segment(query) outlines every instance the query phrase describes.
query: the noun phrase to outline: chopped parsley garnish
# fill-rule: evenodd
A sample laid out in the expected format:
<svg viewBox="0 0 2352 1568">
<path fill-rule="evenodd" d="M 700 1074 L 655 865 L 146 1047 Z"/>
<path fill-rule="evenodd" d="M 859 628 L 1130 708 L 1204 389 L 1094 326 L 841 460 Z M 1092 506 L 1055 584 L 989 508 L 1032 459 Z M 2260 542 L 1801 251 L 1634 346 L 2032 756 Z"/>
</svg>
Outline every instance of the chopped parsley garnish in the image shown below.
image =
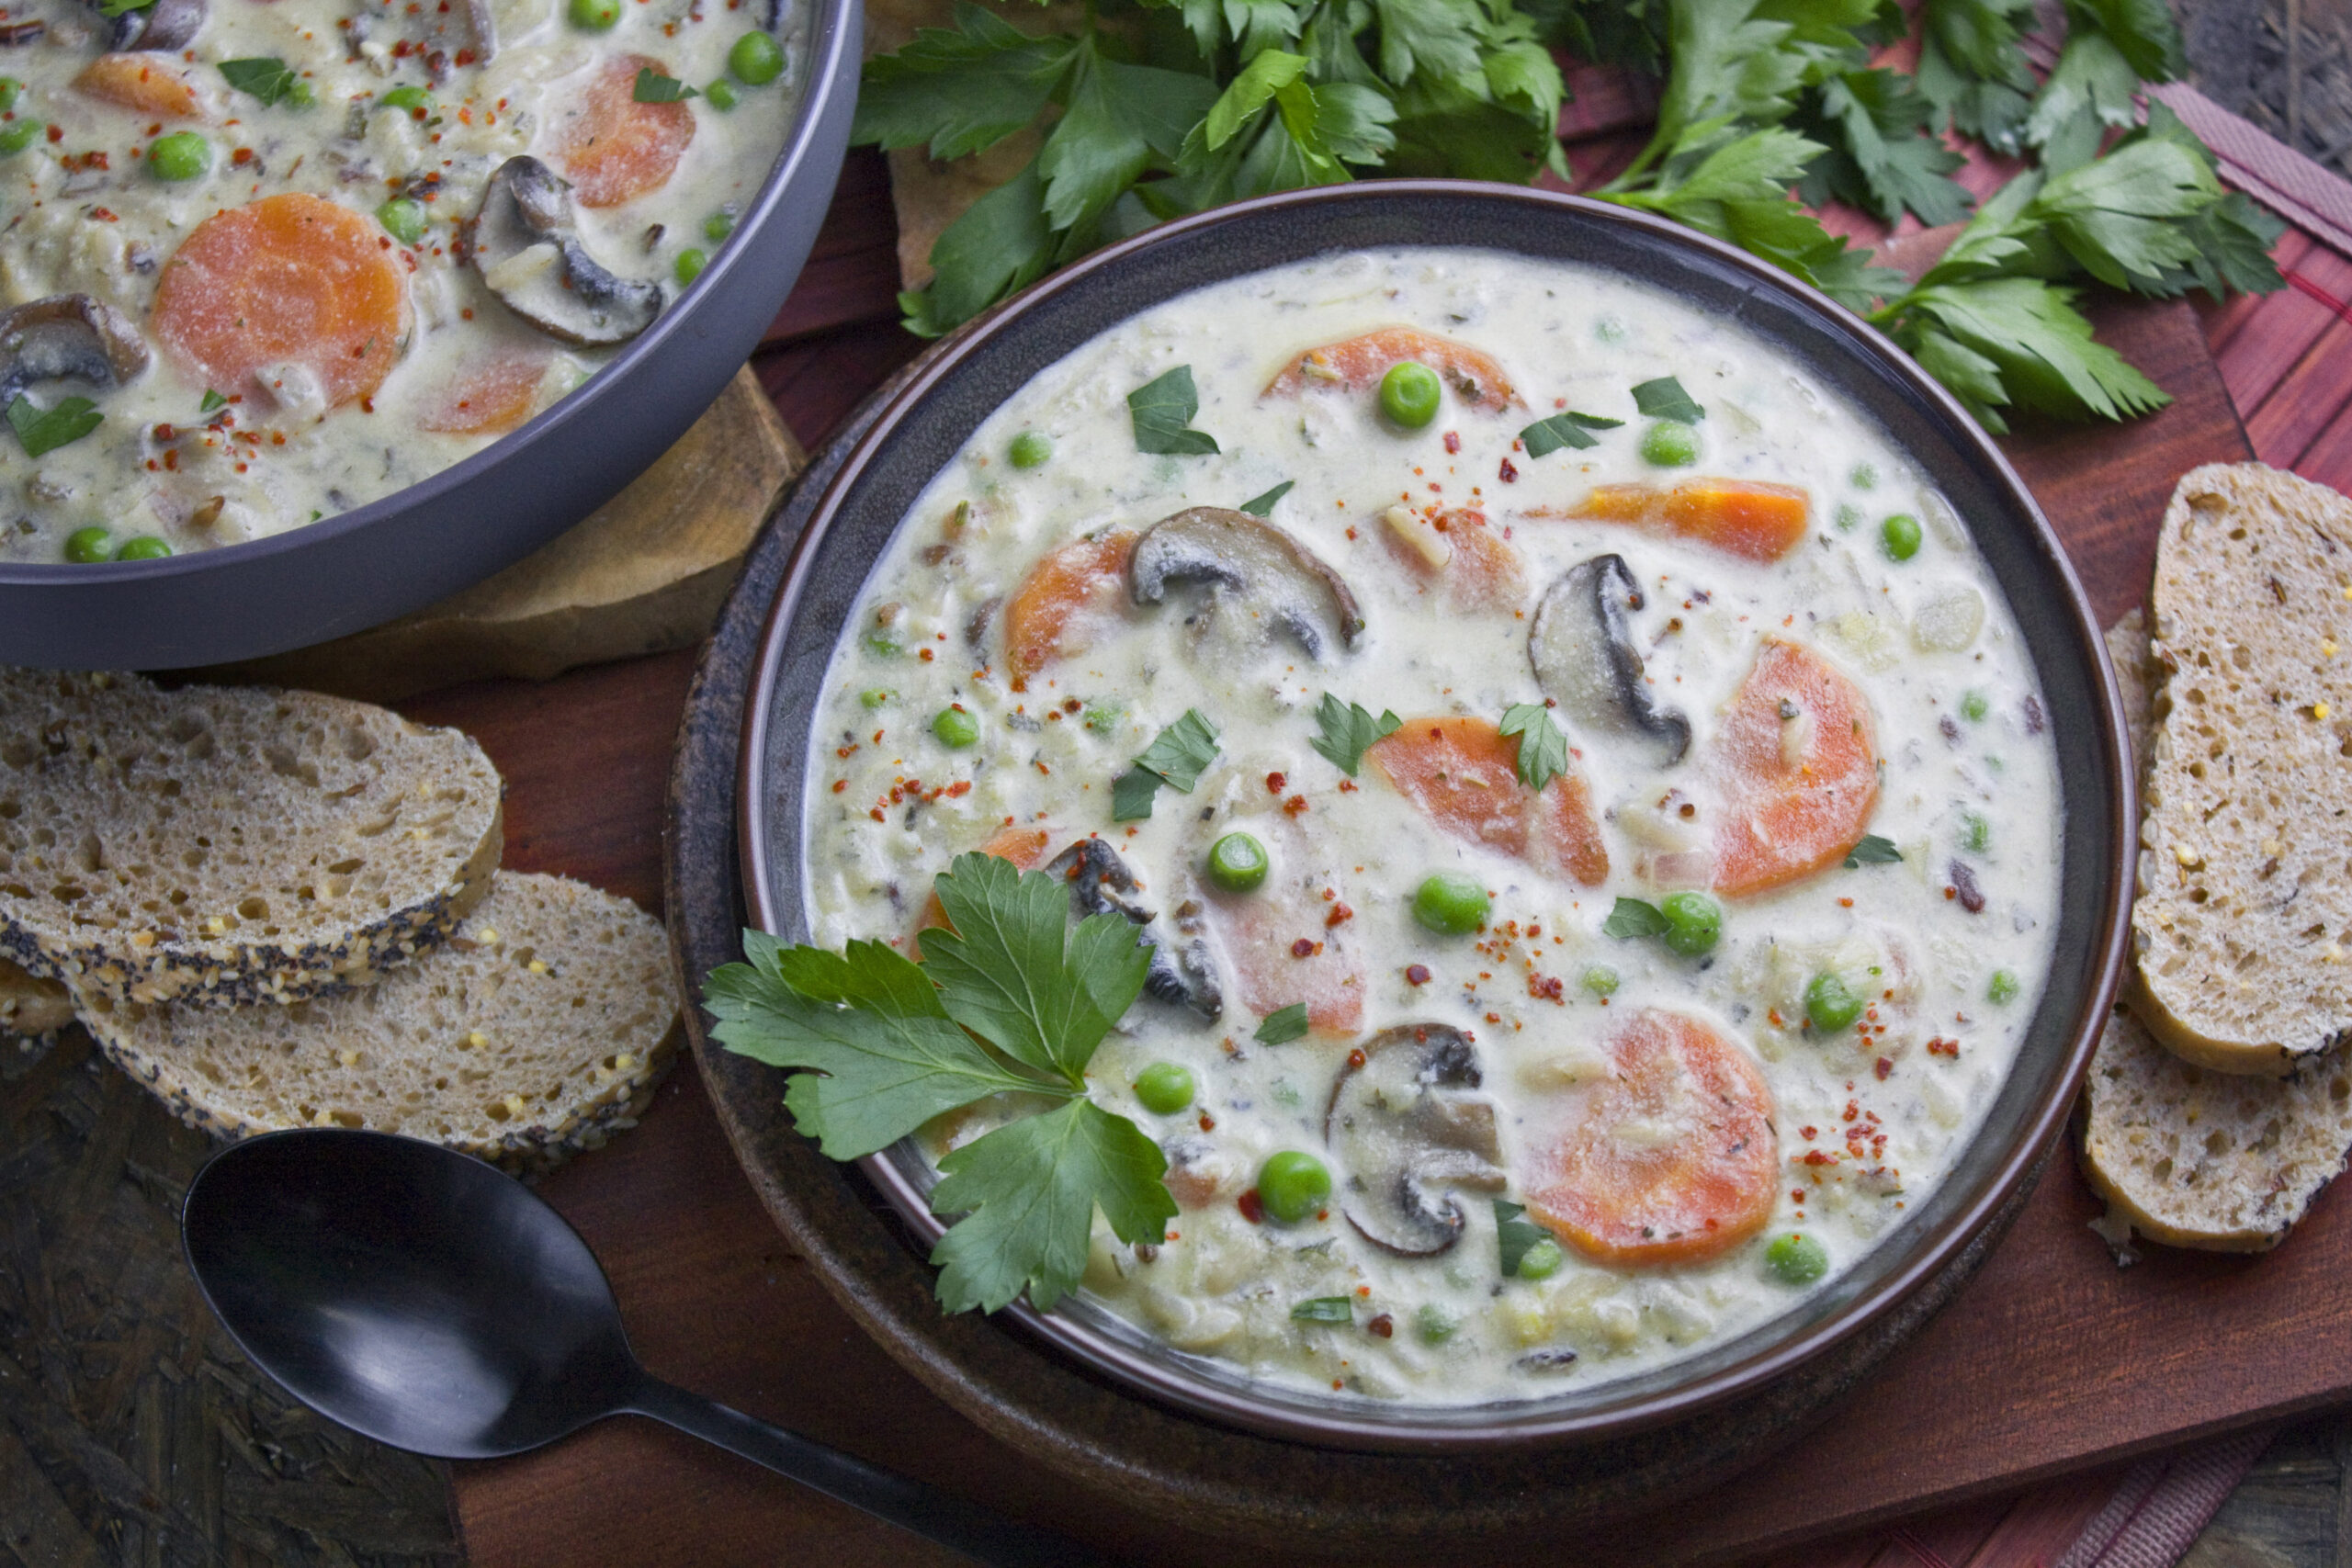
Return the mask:
<svg viewBox="0 0 2352 1568">
<path fill-rule="evenodd" d="M 1262 518 L 1269 517 L 1279 500 L 1295 487 L 1295 480 L 1285 479 L 1260 495 L 1240 502 L 1238 510 Z"/>
<path fill-rule="evenodd" d="M 1351 778 L 1358 775 L 1363 753 L 1369 747 L 1399 728 L 1402 722 L 1393 711 L 1385 711 L 1376 718 L 1359 704 L 1343 703 L 1336 695 L 1326 691 L 1316 713 L 1320 733 L 1310 743 L 1313 749 Z"/>
<path fill-rule="evenodd" d="M 83 438 L 96 429 L 104 418 L 91 400 L 77 396 L 67 396 L 44 412 L 20 392 L 7 407 L 6 417 L 28 457 L 37 457 Z"/>
<path fill-rule="evenodd" d="M 1566 738 L 1543 704 L 1519 704 L 1508 708 L 1498 728 L 1502 735 L 1519 737 L 1515 768 L 1521 783 L 1531 789 L 1541 792 L 1552 780 L 1568 771 L 1569 752 Z"/>
<path fill-rule="evenodd" d="M 1637 407 L 1645 416 L 1694 424 L 1704 418 L 1706 411 L 1688 395 L 1675 377 L 1668 376 L 1634 386 L 1631 390 Z"/>
<path fill-rule="evenodd" d="M 1147 819 L 1152 815 L 1154 800 L 1162 782 L 1160 776 L 1137 767 L 1119 775 L 1114 782 L 1113 820 L 1121 822 Z"/>
<path fill-rule="evenodd" d="M 1611 913 L 1602 925 L 1603 934 L 1621 939 L 1644 938 L 1665 934 L 1670 928 L 1670 924 L 1662 911 L 1656 906 L 1638 899 L 1619 896 Z"/>
<path fill-rule="evenodd" d="M 1114 782 L 1114 821 L 1139 820 L 1150 817 L 1153 798 L 1162 783 L 1190 794 L 1201 773 L 1218 755 L 1215 727 L 1195 709 L 1188 709 L 1177 721 L 1165 728 L 1143 753 L 1135 758 L 1132 769 Z"/>
<path fill-rule="evenodd" d="M 1279 1045 L 1302 1037 L 1309 1031 L 1308 1010 L 1305 1003 L 1294 1003 L 1280 1009 L 1266 1017 L 1253 1035 L 1253 1039 L 1261 1044 Z"/>
<path fill-rule="evenodd" d="M 1625 421 L 1567 411 L 1527 425 L 1518 434 L 1530 457 L 1541 457 L 1561 448 L 1588 448 L 1598 445 L 1588 430 L 1622 427 Z"/>
<path fill-rule="evenodd" d="M 1001 858 L 968 852 L 936 878 L 935 890 L 949 924 L 922 931 L 920 964 L 879 942 L 852 942 L 840 953 L 784 944 L 758 931 L 743 933 L 747 961 L 713 971 L 705 987 L 716 1037 L 730 1050 L 791 1071 L 785 1098 L 797 1127 L 833 1159 L 854 1159 L 886 1147 L 940 1114 L 1002 1092 L 1059 1100 L 1055 1109 L 1018 1118 L 945 1155 L 929 1201 L 934 1213 L 960 1216 L 933 1250 L 938 1298 L 947 1311 L 997 1311 L 1023 1293 L 1046 1312 L 1080 1281 L 1098 1206 L 1121 1241 L 1157 1244 L 1178 1208 L 1164 1185 L 1165 1156 L 1136 1125 L 1091 1100 L 1084 1072 L 1100 1043 L 1141 992 L 1152 952 L 1123 915 L 1090 915 L 1070 931 L 1069 891 L 1055 876 L 1020 873 Z"/>
<path fill-rule="evenodd" d="M 312 102 L 311 90 L 284 61 L 274 57 L 232 59 L 221 62 L 219 69 L 231 86 L 258 98 L 266 107 L 288 101 L 300 107 Z"/>
<path fill-rule="evenodd" d="M 1330 1325 L 1350 1324 L 1354 1320 L 1352 1298 L 1342 1295 L 1302 1300 L 1293 1306 L 1290 1316 L 1295 1321 Z"/>
<path fill-rule="evenodd" d="M 633 101 L 646 104 L 666 104 L 679 102 L 700 96 L 698 89 L 686 85 L 677 79 L 660 74 L 649 67 L 640 67 L 634 81 L 632 95 Z"/>
<path fill-rule="evenodd" d="M 1135 438 L 1139 451 L 1155 455 L 1212 455 L 1221 450 L 1214 436 L 1188 427 L 1198 408 L 1198 397 L 1190 365 L 1174 367 L 1127 396 Z"/>
<path fill-rule="evenodd" d="M 1877 835 L 1864 835 L 1842 863 L 1845 869 L 1856 869 L 1862 865 L 1899 863 L 1903 857 L 1891 840 Z"/>
<path fill-rule="evenodd" d="M 156 0 L 99 0 L 98 9 L 102 16 L 110 19 L 118 18 L 132 11 L 147 9 L 154 4 Z"/>
<path fill-rule="evenodd" d="M 229 400 L 215 389 L 208 388 L 204 393 L 199 404 L 199 412 L 209 413 L 228 405 Z"/>
<path fill-rule="evenodd" d="M 1505 1279 L 1516 1278 L 1521 1261 L 1529 1249 L 1538 1243 L 1549 1239 L 1546 1231 L 1523 1218 L 1525 1206 L 1496 1199 L 1492 1207 L 1496 1223 L 1500 1272 Z"/>
</svg>

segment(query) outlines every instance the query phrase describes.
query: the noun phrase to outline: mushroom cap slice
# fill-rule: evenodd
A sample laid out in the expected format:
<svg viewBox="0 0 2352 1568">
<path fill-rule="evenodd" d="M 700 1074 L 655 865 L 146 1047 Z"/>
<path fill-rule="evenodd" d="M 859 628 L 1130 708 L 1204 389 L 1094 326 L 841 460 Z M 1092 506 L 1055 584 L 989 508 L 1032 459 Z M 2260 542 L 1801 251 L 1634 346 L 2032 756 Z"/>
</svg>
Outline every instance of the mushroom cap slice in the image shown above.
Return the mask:
<svg viewBox="0 0 2352 1568">
<path fill-rule="evenodd" d="M 1587 728 L 1645 740 L 1660 767 L 1680 761 L 1691 739 L 1690 722 L 1680 712 L 1656 705 L 1644 677 L 1645 662 L 1634 646 L 1626 613 L 1643 606 L 1642 591 L 1622 557 L 1612 553 L 1593 557 L 1570 569 L 1545 592 L 1530 629 L 1529 656 L 1539 687 Z"/>
<path fill-rule="evenodd" d="M 1456 1188 L 1492 1192 L 1505 1189 L 1492 1102 L 1476 1092 L 1483 1081 L 1476 1052 L 1466 1034 L 1447 1025 L 1433 1022 L 1395 1026 L 1371 1038 L 1354 1054 L 1335 1086 L 1326 1122 L 1326 1144 L 1346 1172 L 1340 1204 L 1351 1224 L 1373 1244 L 1399 1256 L 1430 1256 L 1450 1249 L 1464 1230 L 1464 1214 L 1451 1194 Z"/>
<path fill-rule="evenodd" d="M 1224 601 L 1287 633 L 1311 659 L 1321 660 L 1334 642 L 1351 648 L 1366 626 L 1354 596 L 1338 572 L 1287 533 L 1247 513 L 1223 508 L 1196 506 L 1169 516 L 1147 530 L 1135 547 L 1128 568 L 1131 596 L 1139 604 L 1160 604 L 1170 583 L 1204 584 L 1207 597 L 1191 620 L 1198 634 L 1210 625 Z"/>
<path fill-rule="evenodd" d="M 490 290 L 524 320 L 560 341 L 585 346 L 606 346 L 628 341 L 650 325 L 662 310 L 664 296 L 658 283 L 620 278 L 595 261 L 575 231 L 570 186 L 539 159 L 519 154 L 503 163 L 487 183 L 476 220 L 469 257 Z"/>
<path fill-rule="evenodd" d="M 1186 1007 L 1212 1022 L 1222 1015 L 1222 991 L 1205 942 L 1197 933 L 1199 922 L 1185 914 L 1191 904 L 1178 912 L 1177 924 L 1187 939 L 1173 944 L 1155 929 L 1156 914 L 1122 896 L 1135 894 L 1138 885 L 1130 868 L 1107 842 L 1091 837 L 1074 841 L 1041 869 L 1061 877 L 1069 884 L 1073 914 L 1080 917 L 1115 912 L 1138 927 L 1138 940 L 1151 942 L 1151 955 L 1144 989 L 1158 1001 Z"/>
<path fill-rule="evenodd" d="M 106 389 L 119 385 L 144 371 L 150 360 L 149 349 L 136 326 L 119 311 L 85 292 L 50 296 L 0 312 L 0 409 L 7 406 L 32 383 L 75 378 Z"/>
<path fill-rule="evenodd" d="M 106 18 L 108 52 L 178 51 L 193 39 L 207 19 L 209 0 L 153 0 L 153 4 Z M 91 8 L 106 16 L 97 0 L 90 0 Z"/>
</svg>

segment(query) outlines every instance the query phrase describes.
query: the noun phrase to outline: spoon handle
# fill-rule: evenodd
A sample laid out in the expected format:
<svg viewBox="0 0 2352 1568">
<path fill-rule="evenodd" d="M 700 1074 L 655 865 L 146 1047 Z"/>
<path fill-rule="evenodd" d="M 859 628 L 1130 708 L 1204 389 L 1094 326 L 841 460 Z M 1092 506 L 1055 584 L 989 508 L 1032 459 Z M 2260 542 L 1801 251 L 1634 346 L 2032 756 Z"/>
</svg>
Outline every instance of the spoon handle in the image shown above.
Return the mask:
<svg viewBox="0 0 2352 1568">
<path fill-rule="evenodd" d="M 1060 1534 L 1011 1521 L 991 1510 L 757 1419 L 712 1400 L 647 1376 L 625 1408 L 668 1424 L 907 1530 L 946 1546 L 981 1562 L 1009 1568 L 1106 1568 L 1104 1560 L 1091 1550 Z"/>
</svg>

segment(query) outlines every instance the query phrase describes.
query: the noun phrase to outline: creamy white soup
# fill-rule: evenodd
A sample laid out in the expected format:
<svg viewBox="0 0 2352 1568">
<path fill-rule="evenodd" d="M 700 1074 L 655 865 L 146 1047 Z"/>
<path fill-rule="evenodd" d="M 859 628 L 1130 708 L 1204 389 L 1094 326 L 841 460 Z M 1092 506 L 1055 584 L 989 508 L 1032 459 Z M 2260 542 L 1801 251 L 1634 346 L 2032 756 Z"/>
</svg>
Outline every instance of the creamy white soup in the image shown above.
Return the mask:
<svg viewBox="0 0 2352 1568">
<path fill-rule="evenodd" d="M 2062 827 L 2045 710 L 2012 614 L 1953 511 L 1868 416 L 1740 327 L 1600 271 L 1476 251 L 1416 248 L 1322 258 L 1198 290 L 1139 315 L 1047 368 L 994 414 L 910 511 L 831 662 L 808 763 L 806 893 L 817 945 L 882 937 L 910 950 L 934 874 L 975 848 L 1069 878 L 1075 912 L 1120 909 L 1158 946 L 1152 984 L 1093 1060 L 1093 1095 L 1159 1140 L 1181 1211 L 1159 1246 L 1125 1247 L 1098 1221 L 1086 1292 L 1170 1345 L 1289 1386 L 1448 1405 L 1535 1397 L 1653 1369 L 1781 1314 L 1851 1268 L 1938 1185 L 2002 1082 L 2046 978 Z M 1188 367 L 1209 450 L 1151 452 L 1127 396 Z M 1018 1111 L 944 1117 L 922 1140 L 933 1159 Z"/>
<path fill-rule="evenodd" d="M 78 0 L 13 0 L 0 14 L 0 559 L 89 561 L 183 552 L 277 535 L 390 494 L 476 452 L 571 392 L 673 302 L 747 209 L 781 149 L 804 65 L 804 0 L 153 0 L 112 17 Z"/>
</svg>

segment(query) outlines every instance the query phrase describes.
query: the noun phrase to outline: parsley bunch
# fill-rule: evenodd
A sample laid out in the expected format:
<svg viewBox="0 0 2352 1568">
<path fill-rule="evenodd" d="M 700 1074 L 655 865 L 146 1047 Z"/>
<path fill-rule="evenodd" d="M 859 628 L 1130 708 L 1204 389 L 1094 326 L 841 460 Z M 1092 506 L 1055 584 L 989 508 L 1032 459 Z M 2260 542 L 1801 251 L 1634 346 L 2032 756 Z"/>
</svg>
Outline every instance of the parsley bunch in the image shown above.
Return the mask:
<svg viewBox="0 0 2352 1568">
<path fill-rule="evenodd" d="M 920 965 L 882 942 L 853 942 L 838 953 L 744 931 L 746 963 L 719 967 L 707 979 L 705 1005 L 719 1021 L 712 1032 L 729 1050 L 793 1071 L 785 1097 L 797 1126 L 833 1159 L 852 1160 L 885 1148 L 937 1116 L 1001 1094 L 1045 1100 L 1053 1109 L 1011 1121 L 943 1156 L 930 1202 L 934 1213 L 961 1215 L 933 1251 L 940 1302 L 948 1311 L 997 1311 L 1025 1291 L 1038 1310 L 1049 1310 L 1081 1277 L 1097 1206 L 1123 1242 L 1159 1242 L 1177 1208 L 1164 1183 L 1164 1155 L 1133 1122 L 1092 1104 L 1084 1075 L 1097 1045 L 1141 992 L 1152 952 L 1120 914 L 1091 915 L 1069 931 L 1068 888 L 1044 873 L 1020 874 L 1004 859 L 967 852 L 937 877 L 934 887 L 949 925 L 923 931 Z"/>
<path fill-rule="evenodd" d="M 964 0 L 950 28 L 931 29 L 868 64 L 854 134 L 859 141 L 954 159 L 1036 127 L 1042 142 L 1033 162 L 947 228 L 933 251 L 933 285 L 900 298 L 910 329 L 933 336 L 1084 252 L 1175 216 L 1247 196 L 1383 174 L 1524 180 L 1568 167 L 1553 130 L 1566 93 L 1551 50 L 1662 76 L 1658 126 L 1633 164 L 1592 195 L 1657 213 L 1735 243 L 1799 276 L 1883 328 L 1996 432 L 2013 410 L 2121 419 L 2162 406 L 2165 395 L 2094 335 L 2075 302 L 2086 281 L 2154 296 L 2279 288 L 2268 254 L 2281 229 L 2241 194 L 2222 191 L 2210 152 L 2158 102 L 2140 129 L 2135 96 L 2182 71 L 2181 41 L 2165 0 L 2065 0 L 2065 39 L 2049 78 L 2037 83 L 2021 43 L 2040 25 L 2032 0 L 1923 0 L 1916 71 L 1873 65 L 1871 53 L 1912 27 L 1895 0 L 1102 0 L 1065 33 L 1033 35 Z M 1971 220 L 1949 255 L 1915 284 L 1824 227 L 1813 209 L 1834 198 L 1893 222 L 1910 213 L 1930 227 Z M 1948 130 L 2029 164 L 1973 215 Z M 1579 419 L 1544 421 L 1544 440 L 1580 446 Z"/>
</svg>

